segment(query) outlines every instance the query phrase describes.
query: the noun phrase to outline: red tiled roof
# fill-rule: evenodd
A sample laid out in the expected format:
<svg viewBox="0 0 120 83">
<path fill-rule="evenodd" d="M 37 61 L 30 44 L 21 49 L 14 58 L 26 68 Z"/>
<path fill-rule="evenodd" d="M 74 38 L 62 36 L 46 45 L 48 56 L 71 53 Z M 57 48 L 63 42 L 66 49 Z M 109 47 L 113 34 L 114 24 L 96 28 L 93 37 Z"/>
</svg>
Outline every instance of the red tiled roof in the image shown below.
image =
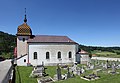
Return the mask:
<svg viewBox="0 0 120 83">
<path fill-rule="evenodd" d="M 81 49 L 82 50 L 78 53 L 83 54 L 87 54 L 89 53 Z"/>
<path fill-rule="evenodd" d="M 43 35 L 38 35 L 34 37 L 33 38 L 28 40 L 28 43 L 77 43 L 75 42 L 66 36 L 57 36 Z"/>
</svg>

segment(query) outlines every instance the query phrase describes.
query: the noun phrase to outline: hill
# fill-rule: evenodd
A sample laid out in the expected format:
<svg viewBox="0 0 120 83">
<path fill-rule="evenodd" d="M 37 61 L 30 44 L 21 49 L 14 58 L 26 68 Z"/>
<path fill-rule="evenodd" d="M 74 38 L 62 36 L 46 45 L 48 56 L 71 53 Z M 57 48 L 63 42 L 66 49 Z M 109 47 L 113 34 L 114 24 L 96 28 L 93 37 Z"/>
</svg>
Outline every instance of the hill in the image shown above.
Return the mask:
<svg viewBox="0 0 120 83">
<path fill-rule="evenodd" d="M 96 50 L 104 51 L 115 52 L 115 50 L 120 50 L 120 47 L 103 47 L 91 46 L 79 45 L 79 49 L 80 48 L 86 51 L 90 52 Z"/>
<path fill-rule="evenodd" d="M 0 31 L 0 55 L 3 56 L 4 54 L 4 57 L 9 54 L 10 54 L 11 54 L 11 56 L 13 55 L 13 51 L 15 46 L 16 46 L 16 37 L 17 36 L 13 35 Z M 9 57 L 6 58 L 9 58 L 10 57 L 10 55 L 9 56 Z"/>
<path fill-rule="evenodd" d="M 107 57 L 111 57 L 120 58 L 120 47 L 101 47 L 93 46 L 89 46 L 79 45 L 79 48 L 84 50 L 90 53 L 91 54 L 93 54 L 97 56 Z"/>
</svg>

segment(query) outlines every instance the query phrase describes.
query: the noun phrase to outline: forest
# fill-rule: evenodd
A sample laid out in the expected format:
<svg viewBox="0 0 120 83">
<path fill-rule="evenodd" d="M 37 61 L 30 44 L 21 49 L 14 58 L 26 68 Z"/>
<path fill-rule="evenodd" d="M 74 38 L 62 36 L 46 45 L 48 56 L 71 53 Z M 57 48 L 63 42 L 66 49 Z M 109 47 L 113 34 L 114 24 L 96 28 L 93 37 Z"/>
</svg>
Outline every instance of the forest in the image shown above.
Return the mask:
<svg viewBox="0 0 120 83">
<path fill-rule="evenodd" d="M 14 50 L 14 49 L 16 46 L 16 36 L 11 34 L 10 34 L 0 31 L 0 56 L 7 58 L 12 58 Z"/>
</svg>

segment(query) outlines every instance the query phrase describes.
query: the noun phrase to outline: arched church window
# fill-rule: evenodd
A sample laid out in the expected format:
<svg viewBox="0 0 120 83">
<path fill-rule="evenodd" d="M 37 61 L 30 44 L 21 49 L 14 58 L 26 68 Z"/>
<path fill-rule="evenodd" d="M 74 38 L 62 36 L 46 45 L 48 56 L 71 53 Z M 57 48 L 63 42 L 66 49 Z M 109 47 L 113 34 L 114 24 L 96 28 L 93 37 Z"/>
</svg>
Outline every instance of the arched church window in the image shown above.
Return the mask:
<svg viewBox="0 0 120 83">
<path fill-rule="evenodd" d="M 23 38 L 23 43 L 25 40 L 25 38 Z"/>
<path fill-rule="evenodd" d="M 37 59 L 37 52 L 34 52 L 34 59 Z"/>
<path fill-rule="evenodd" d="M 62 58 L 61 57 L 61 52 L 58 52 L 58 59 Z"/>
<path fill-rule="evenodd" d="M 24 62 L 26 62 L 26 59 L 24 59 Z"/>
<path fill-rule="evenodd" d="M 68 54 L 68 57 L 71 58 L 72 58 L 72 54 L 71 50 Z"/>
<path fill-rule="evenodd" d="M 49 52 L 46 52 L 46 59 L 50 59 L 50 57 Z"/>
</svg>

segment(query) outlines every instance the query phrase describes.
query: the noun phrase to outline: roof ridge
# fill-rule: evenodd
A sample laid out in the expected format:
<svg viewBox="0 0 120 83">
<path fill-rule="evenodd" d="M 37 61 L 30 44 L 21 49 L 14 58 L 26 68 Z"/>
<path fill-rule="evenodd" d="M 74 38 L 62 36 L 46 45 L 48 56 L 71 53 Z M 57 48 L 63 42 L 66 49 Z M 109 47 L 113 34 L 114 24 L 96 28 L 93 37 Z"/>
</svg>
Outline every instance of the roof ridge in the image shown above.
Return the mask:
<svg viewBox="0 0 120 83">
<path fill-rule="evenodd" d="M 28 42 L 56 42 L 61 43 L 59 42 L 64 43 L 62 42 L 67 43 L 77 43 L 71 39 L 67 36 L 63 36 L 53 35 L 36 35 L 33 39 L 29 39 Z"/>
<path fill-rule="evenodd" d="M 34 35 L 37 36 L 56 36 L 59 37 L 57 36 L 62 37 L 68 37 L 68 36 L 56 35 Z"/>
</svg>

